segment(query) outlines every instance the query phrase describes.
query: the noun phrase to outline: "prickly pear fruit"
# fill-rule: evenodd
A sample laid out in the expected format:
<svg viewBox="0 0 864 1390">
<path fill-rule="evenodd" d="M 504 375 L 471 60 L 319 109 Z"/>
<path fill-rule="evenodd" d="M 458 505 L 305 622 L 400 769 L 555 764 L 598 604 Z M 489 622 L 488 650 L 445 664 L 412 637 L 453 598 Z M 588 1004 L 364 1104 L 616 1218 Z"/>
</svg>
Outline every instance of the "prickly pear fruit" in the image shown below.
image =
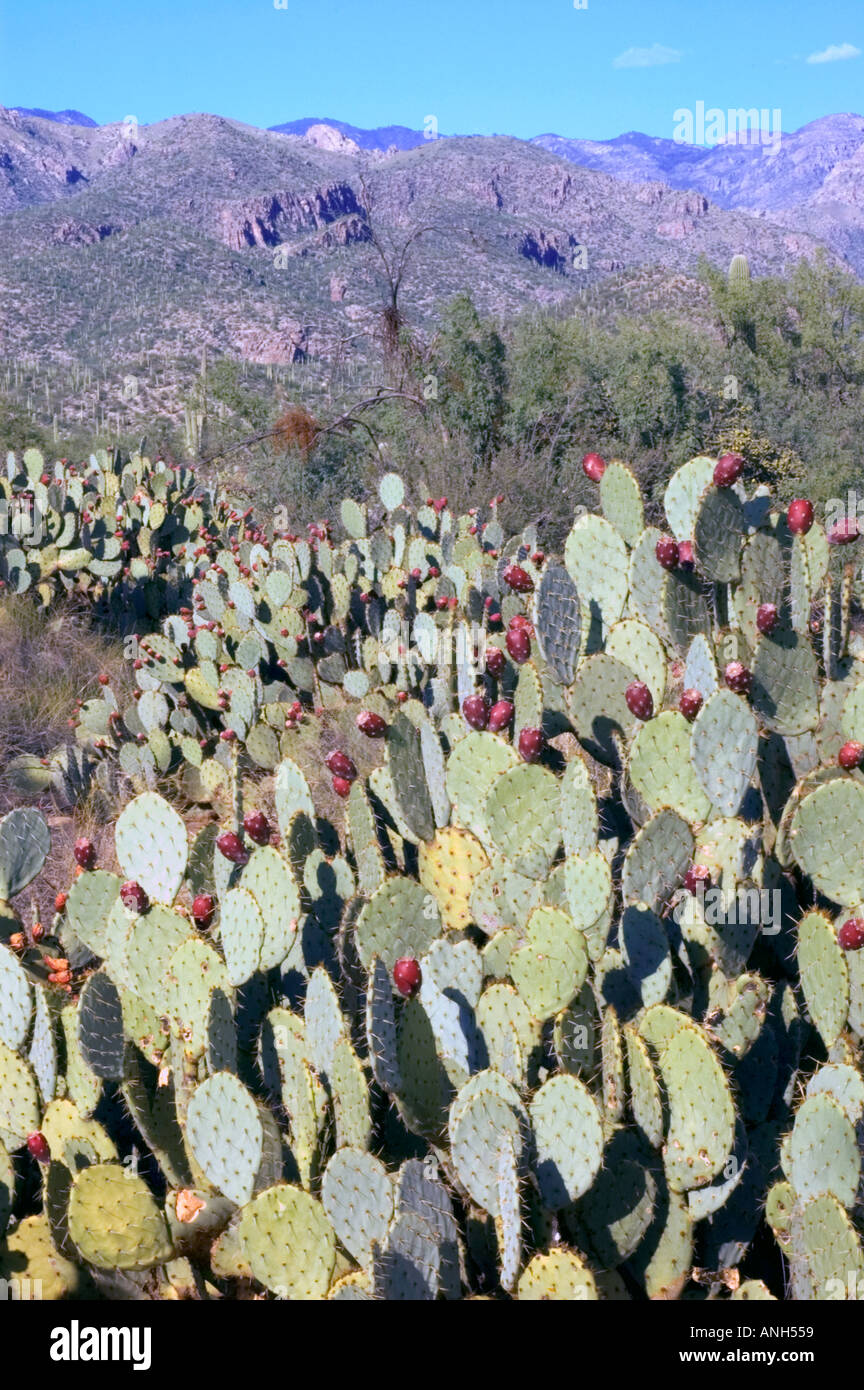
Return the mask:
<svg viewBox="0 0 864 1390">
<path fill-rule="evenodd" d="M 212 921 L 215 909 L 215 902 L 212 896 L 208 894 L 200 894 L 195 897 L 192 906 L 192 917 L 198 927 L 205 930 Z"/>
<path fill-rule="evenodd" d="M 858 918 L 850 918 L 842 924 L 838 932 L 838 942 L 844 950 L 859 950 L 864 944 L 864 919 Z"/>
<path fill-rule="evenodd" d="M 850 770 L 861 765 L 864 755 L 864 745 L 856 741 L 847 741 L 841 748 L 838 755 L 839 765 L 846 770 Z"/>
<path fill-rule="evenodd" d="M 393 968 L 393 979 L 397 989 L 405 997 L 412 997 L 418 990 L 422 980 L 422 974 L 420 966 L 416 959 L 409 957 L 398 959 Z"/>
<path fill-rule="evenodd" d="M 735 483 L 741 475 L 743 468 L 743 458 L 737 454 L 726 454 L 720 458 L 714 468 L 713 477 L 714 485 L 718 487 L 728 487 Z"/>
<path fill-rule="evenodd" d="M 628 708 L 635 717 L 643 721 L 649 720 L 653 717 L 654 709 L 653 698 L 650 690 L 643 682 L 633 681 L 627 687 L 625 693 L 625 700 Z"/>
<path fill-rule="evenodd" d="M 149 906 L 149 901 L 147 893 L 139 883 L 130 880 L 123 883 L 121 887 L 119 896 L 124 906 L 129 910 L 138 914 L 143 914 Z"/>
<path fill-rule="evenodd" d="M 595 453 L 588 453 L 583 457 L 582 464 L 583 471 L 588 478 L 595 482 L 599 483 L 605 471 L 606 465 L 601 456 Z"/>
<path fill-rule="evenodd" d="M 357 778 L 357 769 L 352 759 L 343 752 L 334 749 L 325 760 L 325 765 L 332 774 L 350 782 Z"/>
<path fill-rule="evenodd" d="M 67 902 L 68 894 L 63 891 L 57 893 L 54 904 L 55 912 L 59 913 L 63 911 Z"/>
<path fill-rule="evenodd" d="M 682 569 L 690 571 L 694 568 L 694 555 L 692 542 L 688 540 L 679 542 L 678 549 L 679 559 L 679 563 Z"/>
<path fill-rule="evenodd" d="M 89 870 L 94 868 L 96 861 L 96 850 L 92 840 L 86 837 L 81 837 L 76 840 L 73 850 L 74 859 L 80 868 Z"/>
<path fill-rule="evenodd" d="M 462 703 L 462 712 L 466 722 L 471 728 L 479 731 L 486 728 L 489 720 L 490 708 L 488 702 L 483 695 L 476 694 L 467 697 Z"/>
<path fill-rule="evenodd" d="M 332 780 L 332 786 L 334 793 L 342 799 L 346 799 L 350 794 L 352 784 L 352 780 L 338 775 L 333 775 Z"/>
<path fill-rule="evenodd" d="M 679 699 L 679 710 L 689 722 L 693 722 L 701 709 L 703 704 L 703 698 L 699 691 L 694 688 L 690 688 L 683 691 Z"/>
<path fill-rule="evenodd" d="M 490 732 L 498 732 L 509 725 L 514 715 L 514 707 L 511 701 L 501 700 L 495 703 L 489 712 L 488 727 Z"/>
<path fill-rule="evenodd" d="M 806 534 L 811 529 L 814 519 L 814 511 L 812 502 L 807 499 L 794 499 L 789 506 L 786 519 L 789 531 L 795 534 Z"/>
<path fill-rule="evenodd" d="M 767 603 L 759 606 L 756 617 L 756 624 L 758 631 L 764 635 L 770 635 L 776 627 L 779 617 L 778 610 L 775 604 Z"/>
<path fill-rule="evenodd" d="M 745 694 L 749 692 L 752 681 L 752 673 L 740 662 L 734 661 L 727 664 L 724 671 L 724 677 L 726 684 L 734 693 Z"/>
<path fill-rule="evenodd" d="M 541 730 L 537 728 L 523 728 L 520 732 L 518 740 L 518 750 L 521 757 L 525 762 L 532 763 L 540 759 L 546 746 L 546 740 Z"/>
<path fill-rule="evenodd" d="M 853 518 L 847 518 L 836 522 L 831 526 L 826 534 L 827 541 L 833 545 L 843 545 L 851 543 L 858 539 L 860 535 L 857 520 Z"/>
<path fill-rule="evenodd" d="M 527 631 L 521 627 L 509 627 L 505 637 L 505 645 L 512 660 L 518 664 L 523 664 L 531 655 L 531 642 Z"/>
<path fill-rule="evenodd" d="M 229 861 L 242 865 L 248 861 L 249 855 L 240 838 L 235 832 L 227 831 L 219 835 L 216 842 L 219 852 Z"/>
<path fill-rule="evenodd" d="M 32 1157 L 38 1162 L 42 1164 L 50 1163 L 51 1155 L 50 1147 L 43 1133 L 39 1131 L 31 1132 L 27 1137 L 27 1148 Z"/>
<path fill-rule="evenodd" d="M 372 711 L 361 711 L 356 718 L 357 728 L 369 738 L 380 738 L 385 734 L 387 727 L 386 721 L 378 714 Z"/>
<path fill-rule="evenodd" d="M 511 564 L 504 569 L 503 576 L 504 581 L 512 591 L 523 593 L 529 593 L 533 591 L 534 585 L 532 578 L 523 568 L 515 564 Z"/>
<path fill-rule="evenodd" d="M 705 865 L 693 864 L 687 870 L 684 879 L 684 886 L 688 893 L 695 895 L 707 890 L 711 883 L 710 871 Z"/>
<path fill-rule="evenodd" d="M 487 672 L 496 679 L 500 677 L 504 670 L 506 665 L 506 659 L 503 650 L 497 647 L 487 647 L 485 654 L 485 667 Z"/>
<path fill-rule="evenodd" d="M 254 810 L 247 813 L 244 818 L 243 827 L 245 832 L 253 842 L 259 845 L 267 844 L 270 838 L 271 828 L 268 820 L 265 814 L 259 810 Z"/>
<path fill-rule="evenodd" d="M 673 570 L 678 566 L 680 557 L 679 546 L 672 536 L 661 536 L 655 547 L 655 554 L 659 563 L 664 569 Z"/>
</svg>

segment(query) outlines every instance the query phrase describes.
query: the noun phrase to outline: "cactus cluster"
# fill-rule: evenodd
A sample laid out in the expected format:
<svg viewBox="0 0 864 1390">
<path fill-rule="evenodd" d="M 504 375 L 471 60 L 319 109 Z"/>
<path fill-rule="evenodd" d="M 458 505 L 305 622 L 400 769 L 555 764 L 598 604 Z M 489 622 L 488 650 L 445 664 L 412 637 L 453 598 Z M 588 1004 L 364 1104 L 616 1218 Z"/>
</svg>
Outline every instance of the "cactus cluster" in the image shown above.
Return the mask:
<svg viewBox="0 0 864 1390">
<path fill-rule="evenodd" d="M 830 578 L 831 544 L 811 512 L 780 513 L 763 489 L 748 492 L 742 460 L 696 458 L 672 475 L 665 493 L 666 532 L 646 526 L 639 486 L 626 465 L 589 456 L 599 509 L 576 519 L 560 558 L 543 553 L 533 527 L 507 538 L 496 509 L 457 518 L 443 499 L 411 507 L 401 478 L 386 474 L 373 504 L 343 503 L 341 541 L 320 524 L 307 539 L 264 533 L 217 507 L 202 539 L 180 500 L 182 596 L 157 611 L 133 659 L 138 697 L 123 710 L 108 685 L 80 711 L 75 758 L 131 791 L 114 829 L 116 865 L 100 866 L 88 841 L 77 844 L 78 873 L 43 932 L 26 928 L 12 902 L 40 872 L 51 847 L 42 815 L 23 807 L 0 821 L 0 1275 L 24 1269 L 54 1296 L 233 1297 L 242 1288 L 293 1300 L 782 1298 L 766 1243 L 773 1240 L 793 1299 L 852 1297 L 863 1272 L 859 1194 L 864 1110 L 864 772 L 864 667 L 849 616 L 860 580 L 853 551 L 841 581 Z M 177 786 L 211 817 L 194 835 L 175 806 Z"/>
</svg>

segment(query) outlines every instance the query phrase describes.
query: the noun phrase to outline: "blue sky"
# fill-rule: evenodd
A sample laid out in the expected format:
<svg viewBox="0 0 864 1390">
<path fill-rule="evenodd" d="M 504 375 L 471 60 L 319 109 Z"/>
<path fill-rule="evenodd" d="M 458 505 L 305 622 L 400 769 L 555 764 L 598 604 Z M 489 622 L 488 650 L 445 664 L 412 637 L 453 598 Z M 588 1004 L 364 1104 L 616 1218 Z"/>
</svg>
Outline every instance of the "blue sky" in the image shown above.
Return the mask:
<svg viewBox="0 0 864 1390">
<path fill-rule="evenodd" d="M 835 0 L 827 9 L 809 0 L 724 0 L 720 5 L 694 0 L 591 0 L 580 10 L 569 0 L 274 0 L 14 0 L 0 0 L 0 103 L 81 110 L 103 123 L 132 115 L 143 124 L 188 111 L 209 111 L 264 126 L 306 115 L 330 116 L 365 126 L 397 123 L 419 128 L 433 114 L 442 133 L 511 133 L 522 137 L 550 132 L 603 139 L 633 129 L 671 137 L 674 110 L 702 101 L 709 107 L 781 108 L 783 129 L 791 130 L 823 114 L 864 109 L 864 5 L 861 0 Z"/>
</svg>

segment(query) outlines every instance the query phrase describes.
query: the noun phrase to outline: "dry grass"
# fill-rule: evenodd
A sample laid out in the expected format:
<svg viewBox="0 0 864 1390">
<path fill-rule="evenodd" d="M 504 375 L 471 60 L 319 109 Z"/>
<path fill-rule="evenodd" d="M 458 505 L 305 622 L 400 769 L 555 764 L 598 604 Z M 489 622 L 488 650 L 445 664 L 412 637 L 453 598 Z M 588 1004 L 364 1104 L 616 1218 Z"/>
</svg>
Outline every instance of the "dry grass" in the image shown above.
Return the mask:
<svg viewBox="0 0 864 1390">
<path fill-rule="evenodd" d="M 71 607 L 44 613 L 28 595 L 5 598 L 0 605 L 0 811 L 13 805 L 12 793 L 3 775 L 7 761 L 23 753 L 43 757 L 72 737 L 69 722 L 78 700 L 84 701 L 100 693 L 99 674 L 105 671 L 120 699 L 129 682 L 120 640 L 98 632 L 83 614 Z"/>
</svg>

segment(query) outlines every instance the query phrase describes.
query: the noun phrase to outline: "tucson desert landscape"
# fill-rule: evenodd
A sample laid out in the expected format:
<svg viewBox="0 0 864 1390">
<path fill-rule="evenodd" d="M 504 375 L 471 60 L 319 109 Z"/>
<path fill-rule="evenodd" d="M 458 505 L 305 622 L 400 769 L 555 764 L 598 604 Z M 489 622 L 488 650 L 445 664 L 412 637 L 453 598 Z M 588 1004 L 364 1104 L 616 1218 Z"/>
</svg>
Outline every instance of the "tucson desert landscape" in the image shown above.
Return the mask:
<svg viewBox="0 0 864 1390">
<path fill-rule="evenodd" d="M 0 1299 L 49 1306 L 50 1360 L 157 1362 L 143 1325 L 159 1303 L 272 1304 L 299 1301 L 586 1301 L 647 1324 L 650 1360 L 819 1361 L 811 1304 L 864 1298 L 864 140 L 861 10 L 842 0 L 828 18 L 800 4 L 728 5 L 722 16 L 668 0 L 649 11 L 629 0 L 416 4 L 175 3 L 124 14 L 98 0 L 71 9 L 3 0 L 0 11 L 0 838 Z M 657 1301 L 683 1308 L 668 1346 L 649 1334 L 669 1325 Z"/>
</svg>

